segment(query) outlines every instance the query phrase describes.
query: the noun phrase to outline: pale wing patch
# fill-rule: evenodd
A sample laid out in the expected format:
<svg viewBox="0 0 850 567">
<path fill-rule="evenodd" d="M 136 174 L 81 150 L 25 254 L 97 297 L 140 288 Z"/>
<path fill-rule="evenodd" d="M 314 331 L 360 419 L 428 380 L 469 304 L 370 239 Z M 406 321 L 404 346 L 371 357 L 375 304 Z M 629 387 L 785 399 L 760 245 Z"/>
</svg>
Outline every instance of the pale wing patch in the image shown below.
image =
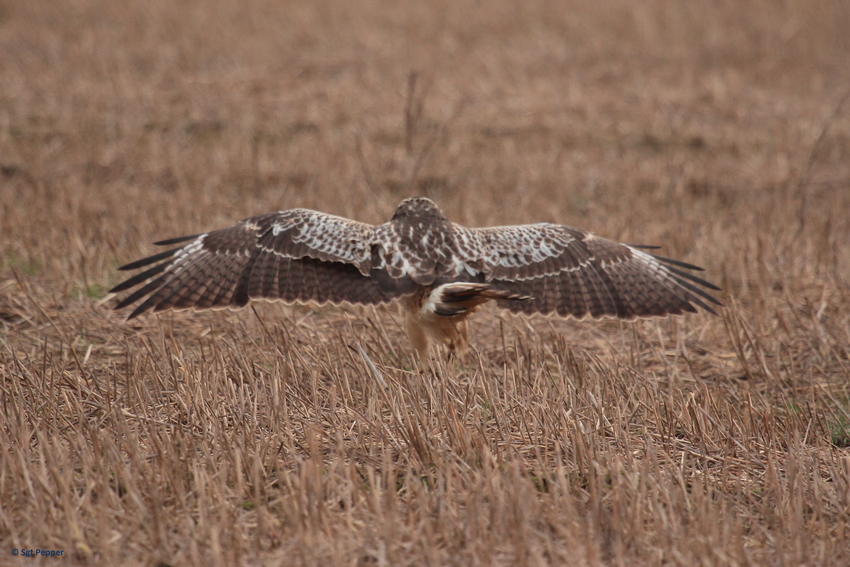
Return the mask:
<svg viewBox="0 0 850 567">
<path fill-rule="evenodd" d="M 466 256 L 466 264 L 486 272 L 488 281 L 492 279 L 524 280 L 579 269 L 594 258 L 575 246 L 576 242 L 586 237 L 587 233 L 564 226 L 541 223 L 540 224 L 472 229 L 460 229 L 459 234 L 460 248 Z M 475 260 L 483 262 L 483 266 L 474 264 Z"/>
<path fill-rule="evenodd" d="M 363 270 L 369 259 L 373 226 L 344 218 L 306 209 L 287 210 L 272 214 L 271 234 L 274 238 L 271 243 L 264 243 L 260 245 L 276 253 L 295 258 L 307 256 L 315 259 L 355 264 Z M 263 230 L 268 224 L 260 222 L 259 231 Z"/>
</svg>

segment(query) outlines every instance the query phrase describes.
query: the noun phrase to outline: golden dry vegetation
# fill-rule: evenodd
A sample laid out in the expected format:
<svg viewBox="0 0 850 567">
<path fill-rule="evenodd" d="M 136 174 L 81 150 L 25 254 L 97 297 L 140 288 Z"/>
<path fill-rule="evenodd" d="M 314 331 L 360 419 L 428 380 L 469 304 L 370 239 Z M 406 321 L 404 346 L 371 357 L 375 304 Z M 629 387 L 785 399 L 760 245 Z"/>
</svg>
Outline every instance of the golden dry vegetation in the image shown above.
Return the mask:
<svg viewBox="0 0 850 567">
<path fill-rule="evenodd" d="M 845 2 L 720 2 L 620 1 L 365 2 L 3 0 L 0 11 L 0 563 L 134 565 L 850 565 L 850 33 L 850 9 Z M 101 298 L 121 278 L 115 267 L 153 252 L 155 240 L 228 225 L 240 218 L 277 209 L 309 207 L 374 223 L 385 221 L 402 197 L 429 195 L 456 221 L 473 226 L 548 221 L 577 225 L 620 241 L 663 245 L 662 254 L 703 265 L 706 277 L 724 287 L 722 315 L 628 323 L 515 318 L 490 309 L 475 320 L 472 355 L 427 373 L 417 370 L 395 309 L 313 308 L 264 304 L 238 312 L 150 315 L 128 323 Z M 62 559 L 13 557 L 10 549 L 65 549 Z"/>
</svg>

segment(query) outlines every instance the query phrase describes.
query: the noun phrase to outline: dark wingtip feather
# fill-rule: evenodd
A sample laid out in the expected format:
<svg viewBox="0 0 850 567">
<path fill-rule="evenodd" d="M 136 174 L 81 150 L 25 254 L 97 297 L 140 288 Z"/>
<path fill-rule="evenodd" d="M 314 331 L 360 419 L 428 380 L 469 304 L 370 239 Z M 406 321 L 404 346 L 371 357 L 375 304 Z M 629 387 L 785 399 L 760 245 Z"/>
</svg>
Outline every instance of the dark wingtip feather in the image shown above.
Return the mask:
<svg viewBox="0 0 850 567">
<path fill-rule="evenodd" d="M 117 270 L 126 271 L 134 270 L 171 257 L 183 248 L 180 247 L 138 260 L 120 267 Z"/>
<path fill-rule="evenodd" d="M 147 280 L 165 270 L 170 264 L 166 262 L 153 267 L 153 268 L 135 275 L 120 283 L 109 290 L 109 293 L 117 293 L 126 290 Z"/>
<path fill-rule="evenodd" d="M 159 241 L 152 244 L 159 246 L 164 246 L 176 244 L 186 242 L 197 238 L 204 234 L 195 234 L 197 235 L 183 236 Z"/>
<path fill-rule="evenodd" d="M 140 299 L 154 292 L 164 284 L 168 276 L 167 274 L 155 279 L 136 290 L 131 294 L 119 302 L 114 308 L 117 310 L 125 307 L 134 303 Z"/>
<path fill-rule="evenodd" d="M 709 306 L 707 304 L 703 304 L 701 307 L 707 312 L 715 316 L 719 316 L 717 312 Z M 722 306 L 723 305 L 718 302 L 718 304 Z"/>
<path fill-rule="evenodd" d="M 650 245 L 634 244 L 630 244 L 627 246 L 634 248 L 651 250 L 660 249 L 661 247 L 662 246 Z"/>
<path fill-rule="evenodd" d="M 696 305 L 707 312 L 713 315 L 719 315 L 708 304 L 699 297 L 692 294 L 687 294 L 690 296 L 685 298 L 692 308 L 694 303 Z M 707 299 L 714 303 L 722 306 L 723 305 L 712 297 L 701 290 L 684 282 L 679 281 L 678 284 L 693 292 L 697 293 L 698 295 Z M 693 308 L 692 312 L 697 312 L 696 308 Z"/>
<path fill-rule="evenodd" d="M 718 306 L 723 307 L 722 303 L 710 294 L 697 286 L 702 286 L 710 290 L 717 291 L 722 291 L 722 289 L 711 283 L 688 272 L 678 269 L 683 268 L 688 270 L 701 271 L 705 270 L 698 266 L 684 262 L 652 254 L 648 254 L 654 259 L 665 264 L 665 268 L 669 273 L 677 285 L 690 292 L 691 297 L 687 299 L 707 312 L 714 315 L 718 315 L 716 311 L 709 306 L 706 301 L 710 302 Z"/>
<path fill-rule="evenodd" d="M 128 315 L 126 320 L 129 321 L 135 318 L 144 313 L 150 309 L 150 307 L 147 307 L 143 304 L 136 308 L 133 312 Z"/>
<path fill-rule="evenodd" d="M 157 295 L 158 289 L 149 293 L 151 294 L 139 305 L 135 309 L 128 317 L 128 320 L 132 319 L 152 309 L 156 311 L 157 304 L 162 300 L 162 297 Z M 139 299 L 136 297 L 132 303 Z"/>
<path fill-rule="evenodd" d="M 698 271 L 704 271 L 704 269 L 700 267 L 687 263 L 681 261 L 675 260 L 668 258 L 650 254 L 653 258 L 660 261 L 668 264 L 673 265 L 687 269 Z"/>
<path fill-rule="evenodd" d="M 705 311 L 713 315 L 717 316 L 719 314 L 712 308 L 708 304 L 701 300 L 696 298 L 691 298 L 691 301 L 696 304 Z"/>
<path fill-rule="evenodd" d="M 714 291 L 722 291 L 722 289 L 715 285 L 707 281 L 695 276 L 691 274 L 668 266 L 667 269 L 670 273 L 674 274 L 677 276 L 687 279 L 695 283 L 703 286 Z"/>
<path fill-rule="evenodd" d="M 685 280 L 678 277 L 672 276 L 676 284 L 696 295 L 690 299 L 695 302 L 704 309 L 711 312 L 716 315 L 712 309 L 699 298 L 702 298 L 715 304 L 722 307 L 722 303 L 708 293 Z"/>
</svg>

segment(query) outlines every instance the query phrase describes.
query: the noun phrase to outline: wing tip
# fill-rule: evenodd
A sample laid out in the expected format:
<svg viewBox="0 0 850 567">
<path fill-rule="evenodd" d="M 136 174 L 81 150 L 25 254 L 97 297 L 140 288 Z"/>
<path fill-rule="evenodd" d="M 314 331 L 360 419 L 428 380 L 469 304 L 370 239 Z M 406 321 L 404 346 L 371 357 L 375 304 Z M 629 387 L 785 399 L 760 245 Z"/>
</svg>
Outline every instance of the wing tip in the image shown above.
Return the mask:
<svg viewBox="0 0 850 567">
<path fill-rule="evenodd" d="M 202 233 L 200 234 L 190 235 L 178 237 L 157 241 L 152 244 L 159 246 L 166 246 L 185 242 L 196 239 L 200 237 L 205 235 L 207 233 Z"/>
<path fill-rule="evenodd" d="M 634 244 L 628 244 L 629 247 L 634 248 L 645 250 L 656 250 L 661 248 L 661 246 L 654 245 Z"/>
<path fill-rule="evenodd" d="M 150 256 L 146 257 L 124 265 L 117 268 L 120 271 L 130 271 L 144 267 L 162 260 L 170 258 L 176 254 L 185 247 L 178 247 Z"/>
<path fill-rule="evenodd" d="M 706 270 L 704 268 L 685 262 L 653 254 L 648 254 L 653 258 L 663 263 L 672 265 L 687 269 L 701 272 Z"/>
</svg>

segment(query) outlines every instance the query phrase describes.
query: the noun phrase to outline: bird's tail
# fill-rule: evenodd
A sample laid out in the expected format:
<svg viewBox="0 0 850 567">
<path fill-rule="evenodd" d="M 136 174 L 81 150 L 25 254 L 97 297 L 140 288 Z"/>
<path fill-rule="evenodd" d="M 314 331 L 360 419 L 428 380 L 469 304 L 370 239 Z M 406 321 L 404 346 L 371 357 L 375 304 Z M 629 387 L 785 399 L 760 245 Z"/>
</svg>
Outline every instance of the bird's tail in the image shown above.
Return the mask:
<svg viewBox="0 0 850 567">
<path fill-rule="evenodd" d="M 430 294 L 427 305 L 434 314 L 444 317 L 455 317 L 469 314 L 482 304 L 490 300 L 526 300 L 530 297 L 506 291 L 497 289 L 488 284 L 461 282 L 455 282 L 436 287 Z"/>
</svg>

